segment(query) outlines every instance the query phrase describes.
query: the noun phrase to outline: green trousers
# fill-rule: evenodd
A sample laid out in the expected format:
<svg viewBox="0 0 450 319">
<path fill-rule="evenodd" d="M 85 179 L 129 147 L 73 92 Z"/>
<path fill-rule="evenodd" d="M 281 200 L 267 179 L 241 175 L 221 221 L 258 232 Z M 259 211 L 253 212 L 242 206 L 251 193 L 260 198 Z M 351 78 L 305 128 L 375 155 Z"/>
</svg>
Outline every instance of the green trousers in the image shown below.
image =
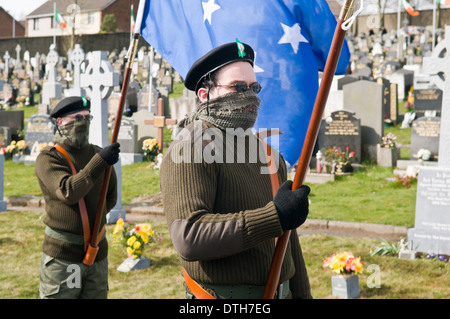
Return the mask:
<svg viewBox="0 0 450 319">
<path fill-rule="evenodd" d="M 76 263 L 51 257 L 43 253 L 41 258 L 40 273 L 40 282 L 39 291 L 41 299 L 106 299 L 108 288 L 108 262 L 107 258 L 95 263 L 91 266 L 87 266 L 82 263 Z"/>
</svg>

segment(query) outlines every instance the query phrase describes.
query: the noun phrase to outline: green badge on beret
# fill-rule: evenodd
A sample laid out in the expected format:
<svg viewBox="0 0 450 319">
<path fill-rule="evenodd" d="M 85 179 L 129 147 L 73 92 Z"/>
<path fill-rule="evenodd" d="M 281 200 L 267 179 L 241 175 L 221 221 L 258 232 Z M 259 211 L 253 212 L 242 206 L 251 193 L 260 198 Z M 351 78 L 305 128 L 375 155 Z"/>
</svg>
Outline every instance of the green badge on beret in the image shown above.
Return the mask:
<svg viewBox="0 0 450 319">
<path fill-rule="evenodd" d="M 245 56 L 245 48 L 243 44 L 244 43 L 241 43 L 236 37 L 236 42 L 238 50 L 238 56 L 242 58 L 246 57 Z"/>
<path fill-rule="evenodd" d="M 86 107 L 87 105 L 87 99 L 83 96 L 81 96 L 82 101 L 83 103 L 83 107 Z"/>
</svg>

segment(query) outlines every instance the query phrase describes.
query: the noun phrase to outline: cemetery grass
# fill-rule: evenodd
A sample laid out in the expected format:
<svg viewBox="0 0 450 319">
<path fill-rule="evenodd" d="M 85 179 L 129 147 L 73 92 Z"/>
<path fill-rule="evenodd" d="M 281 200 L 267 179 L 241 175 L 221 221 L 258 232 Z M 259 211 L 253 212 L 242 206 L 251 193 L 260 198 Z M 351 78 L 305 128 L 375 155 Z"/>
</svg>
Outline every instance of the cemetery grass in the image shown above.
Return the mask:
<svg viewBox="0 0 450 319">
<path fill-rule="evenodd" d="M 448 288 L 450 284 L 450 264 L 438 260 L 421 258 L 412 261 L 399 259 L 395 256 L 370 256 L 370 252 L 380 244 L 379 240 L 363 238 L 339 237 L 320 234 L 300 235 L 300 240 L 309 276 L 312 294 L 315 299 L 334 299 L 331 293 L 331 271 L 322 269 L 323 260 L 335 252 L 350 251 L 355 255 L 361 257 L 364 263 L 363 270 L 359 276 L 361 299 L 449 299 L 450 295 Z M 0 214 L 0 295 L 0 299 L 38 299 L 39 277 L 39 267 L 42 243 L 44 235 L 43 212 L 22 210 L 24 211 L 10 211 Z M 144 256 L 151 258 L 151 266 L 146 269 L 125 273 L 115 270 L 126 257 L 124 247 L 113 244 L 111 236 L 114 225 L 107 225 L 107 236 L 109 243 L 109 288 L 108 299 L 184 299 L 183 281 L 178 256 L 171 243 L 166 224 L 160 221 L 148 220 L 156 232 L 162 233 L 163 242 L 151 246 L 144 251 Z"/>
</svg>

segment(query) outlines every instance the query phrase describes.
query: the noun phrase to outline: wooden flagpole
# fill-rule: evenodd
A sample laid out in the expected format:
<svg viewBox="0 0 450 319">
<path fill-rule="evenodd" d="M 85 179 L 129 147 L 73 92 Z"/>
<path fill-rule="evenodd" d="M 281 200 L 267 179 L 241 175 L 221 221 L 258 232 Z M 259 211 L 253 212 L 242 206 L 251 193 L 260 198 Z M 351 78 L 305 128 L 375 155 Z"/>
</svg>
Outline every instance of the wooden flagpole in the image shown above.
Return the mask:
<svg viewBox="0 0 450 319">
<path fill-rule="evenodd" d="M 353 7 L 354 0 L 346 0 L 341 10 L 327 60 L 318 92 L 302 150 L 298 163 L 292 187 L 293 190 L 299 189 L 303 184 L 316 140 L 327 99 L 339 58 L 346 32 L 341 26 L 349 17 Z M 285 231 L 282 236 L 278 238 L 276 246 L 263 295 L 263 299 L 274 299 L 279 282 L 281 268 L 285 254 L 291 231 Z"/>
<path fill-rule="evenodd" d="M 121 122 L 131 74 L 132 68 L 138 45 L 140 33 L 140 26 L 142 18 L 145 1 L 141 0 L 140 3 L 137 15 L 137 19 L 135 27 L 135 32 L 131 41 L 128 53 L 128 59 L 126 67 L 118 109 L 116 115 L 115 125 L 114 126 L 111 139 L 111 144 L 117 142 Z M 90 241 L 83 263 L 87 265 L 92 265 L 98 252 L 97 239 L 100 229 L 100 224 L 103 216 L 103 212 L 111 173 L 112 166 L 109 166 L 105 172 L 102 184 L 102 187 L 98 204 L 97 209 L 93 232 L 91 236 Z"/>
</svg>

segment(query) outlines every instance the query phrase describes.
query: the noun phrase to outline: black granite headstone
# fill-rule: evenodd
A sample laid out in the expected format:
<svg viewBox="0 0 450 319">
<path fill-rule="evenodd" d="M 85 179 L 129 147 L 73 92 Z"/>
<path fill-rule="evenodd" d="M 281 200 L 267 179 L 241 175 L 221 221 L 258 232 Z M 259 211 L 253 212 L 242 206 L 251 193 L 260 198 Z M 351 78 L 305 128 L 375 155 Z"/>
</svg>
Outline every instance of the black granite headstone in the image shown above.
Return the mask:
<svg viewBox="0 0 450 319">
<path fill-rule="evenodd" d="M 416 114 L 416 118 L 423 117 L 426 111 L 436 111 L 436 116 L 440 117 L 441 115 L 442 101 L 443 91 L 437 88 L 430 88 L 428 89 L 414 90 L 414 105 Z"/>
<path fill-rule="evenodd" d="M 335 147 L 340 147 L 344 152 L 348 146 L 349 150 L 355 152 L 355 156 L 354 163 L 361 163 L 361 130 L 360 119 L 355 117 L 354 113 L 343 110 L 332 112 L 330 117 L 322 120 L 317 139 L 317 147 L 324 154 L 327 149 Z"/>
<path fill-rule="evenodd" d="M 419 159 L 418 152 L 422 149 L 428 150 L 431 152 L 431 156 L 430 160 L 437 161 L 438 157 L 439 149 L 440 127 L 441 119 L 438 117 L 422 117 L 417 119 L 412 122 L 411 139 L 411 148 L 410 159 L 415 160 Z"/>
<path fill-rule="evenodd" d="M 22 110 L 18 111 L 0 111 L 0 126 L 5 126 L 10 128 L 11 130 L 11 137 L 14 141 L 19 139 L 19 134 L 24 128 L 24 112 L 25 111 Z"/>
</svg>

